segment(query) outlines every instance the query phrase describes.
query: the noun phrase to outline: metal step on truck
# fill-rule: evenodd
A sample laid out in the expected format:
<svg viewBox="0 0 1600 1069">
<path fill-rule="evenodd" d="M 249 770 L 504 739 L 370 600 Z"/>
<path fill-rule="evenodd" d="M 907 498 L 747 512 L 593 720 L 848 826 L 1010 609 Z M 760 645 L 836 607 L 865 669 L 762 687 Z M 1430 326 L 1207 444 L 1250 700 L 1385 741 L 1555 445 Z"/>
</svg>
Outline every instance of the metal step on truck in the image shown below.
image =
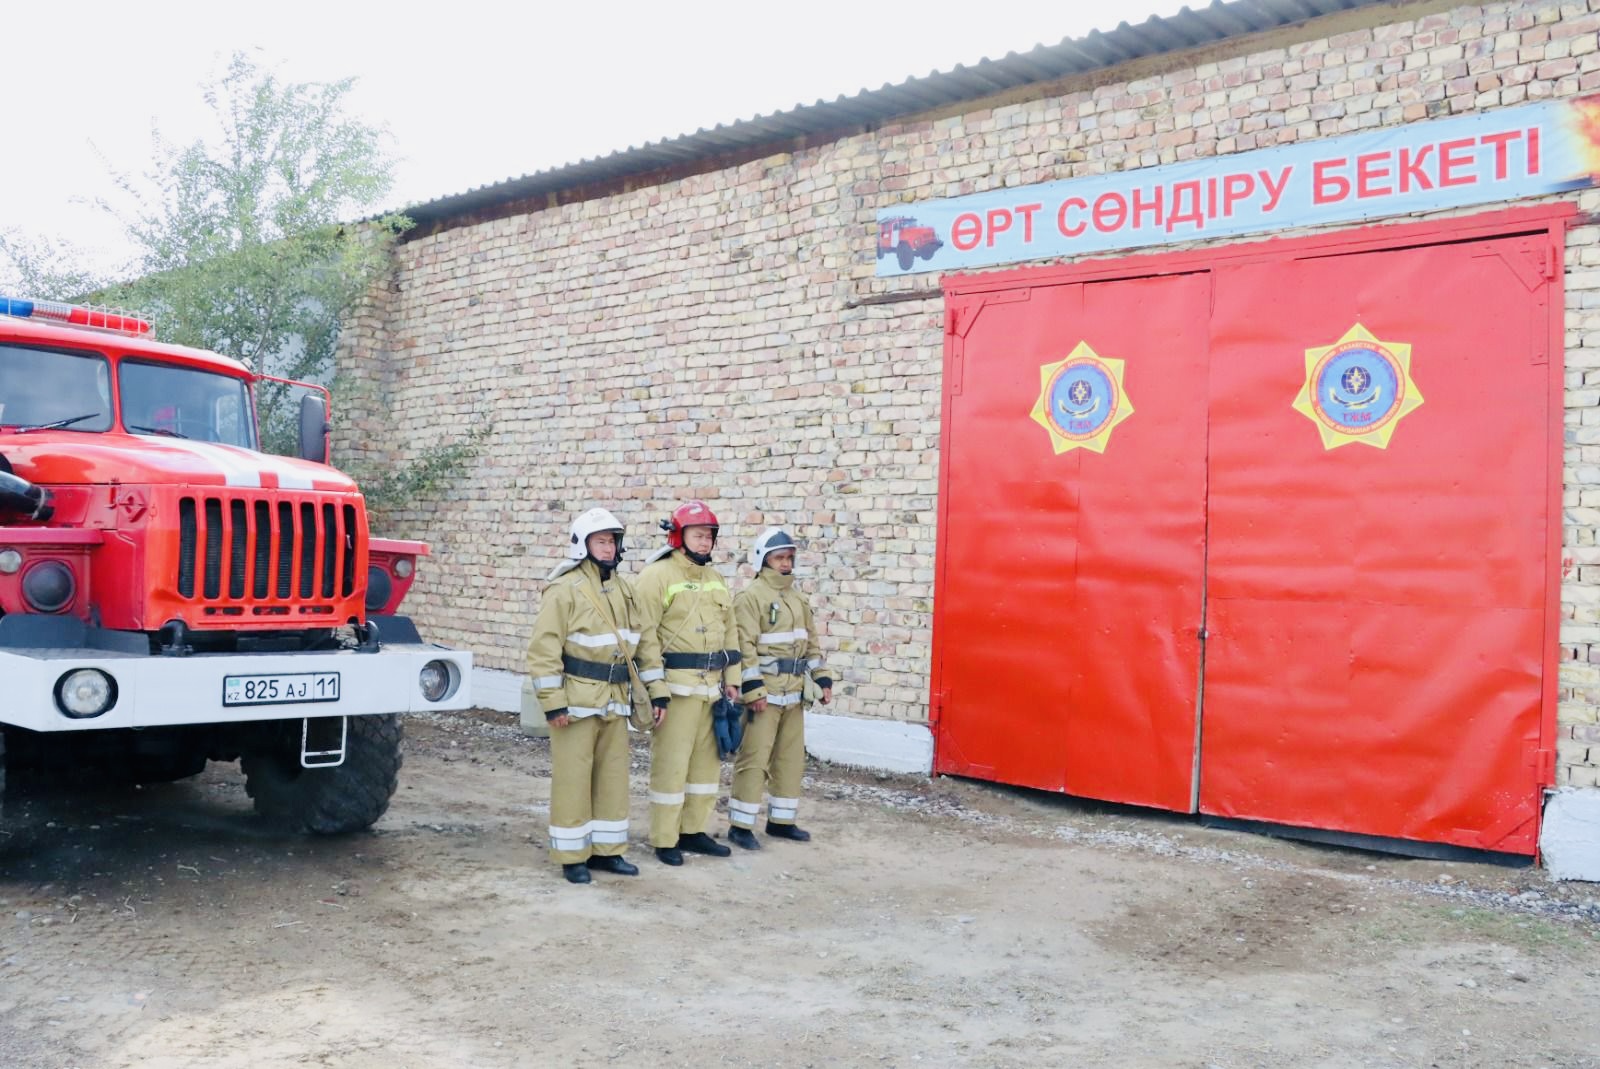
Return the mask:
<svg viewBox="0 0 1600 1069">
<path fill-rule="evenodd" d="M 327 390 L 308 384 L 299 409 L 298 459 L 260 453 L 255 393 L 263 382 L 284 383 L 215 353 L 154 341 L 148 321 L 105 310 L 0 297 L 0 801 L 8 772 L 42 780 L 164 782 L 198 774 L 209 760 L 239 761 L 257 813 L 289 828 L 335 834 L 367 828 L 386 811 L 401 767 L 402 714 L 468 708 L 471 654 L 425 643 L 410 620 L 396 613 L 428 548 L 424 543 L 370 538 L 363 497 L 352 479 L 328 465 L 330 414 Z"/>
</svg>

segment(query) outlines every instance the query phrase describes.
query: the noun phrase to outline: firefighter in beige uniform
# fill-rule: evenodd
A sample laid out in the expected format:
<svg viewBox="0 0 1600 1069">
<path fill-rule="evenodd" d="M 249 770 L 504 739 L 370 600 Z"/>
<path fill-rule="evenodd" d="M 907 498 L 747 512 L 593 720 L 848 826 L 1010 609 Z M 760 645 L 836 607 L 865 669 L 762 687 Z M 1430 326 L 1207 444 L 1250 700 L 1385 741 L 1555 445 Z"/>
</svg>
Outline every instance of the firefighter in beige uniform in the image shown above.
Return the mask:
<svg viewBox="0 0 1600 1069">
<path fill-rule="evenodd" d="M 571 883 L 589 883 L 590 869 L 635 876 L 639 869 L 624 859 L 628 832 L 629 700 L 631 675 L 627 661 L 636 655 L 641 624 L 635 596 L 628 581 L 614 573 L 623 553 L 623 526 L 610 512 L 596 507 L 573 521 L 566 559 L 551 574 L 530 641 L 527 668 L 550 727 L 552 774 L 550 814 L 550 854 Z"/>
<path fill-rule="evenodd" d="M 666 714 L 651 737 L 650 840 L 660 861 L 681 866 L 683 850 L 725 858 L 732 852 L 705 832 L 720 786 L 721 762 L 713 735 L 711 706 L 719 697 L 737 698 L 739 652 L 731 595 L 720 574 L 709 564 L 718 529 L 717 518 L 703 502 L 691 501 L 677 508 L 666 525 L 669 545 L 655 555 L 638 579 L 636 589 L 643 620 L 639 662 L 654 706 Z"/>
<path fill-rule="evenodd" d="M 831 700 L 832 679 L 822 673 L 822 653 L 815 633 L 809 600 L 793 586 L 795 543 L 788 534 L 774 527 L 760 534 L 751 551 L 751 562 L 759 574 L 734 601 L 740 637 L 743 701 L 750 712 L 736 760 L 730 807 L 730 842 L 750 850 L 761 848 L 753 832 L 765 793 L 768 807 L 767 834 L 803 843 L 811 838 L 796 822 L 805 757 L 804 728 L 804 679 L 809 672 L 825 705 Z"/>
</svg>

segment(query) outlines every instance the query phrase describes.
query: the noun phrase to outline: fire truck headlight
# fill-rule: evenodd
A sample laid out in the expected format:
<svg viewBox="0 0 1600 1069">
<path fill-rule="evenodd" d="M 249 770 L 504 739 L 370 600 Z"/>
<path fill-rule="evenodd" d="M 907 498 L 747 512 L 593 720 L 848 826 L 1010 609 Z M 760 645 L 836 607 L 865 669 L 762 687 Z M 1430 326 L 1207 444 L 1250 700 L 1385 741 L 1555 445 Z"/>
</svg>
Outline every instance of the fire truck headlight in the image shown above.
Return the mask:
<svg viewBox="0 0 1600 1069">
<path fill-rule="evenodd" d="M 23 577 L 22 584 L 24 599 L 33 610 L 40 613 L 54 613 L 66 608 L 74 599 L 76 592 L 76 583 L 71 569 L 59 561 L 45 561 L 32 566 Z"/>
<path fill-rule="evenodd" d="M 428 702 L 439 702 L 453 694 L 457 688 L 459 680 L 457 670 L 450 662 L 439 660 L 426 662 L 419 674 L 419 684 L 422 695 Z"/>
<path fill-rule="evenodd" d="M 383 608 L 388 604 L 393 592 L 393 583 L 387 571 L 378 565 L 370 565 L 368 575 L 368 586 L 364 605 L 368 611 L 375 611 Z"/>
<path fill-rule="evenodd" d="M 21 569 L 23 559 L 21 553 L 14 549 L 0 550 L 0 574 L 14 574 Z"/>
<path fill-rule="evenodd" d="M 55 699 L 62 713 L 70 718 L 81 719 L 96 717 L 106 712 L 116 703 L 117 691 L 114 680 L 106 673 L 97 669 L 78 669 L 67 673 L 59 679 L 55 689 Z"/>
<path fill-rule="evenodd" d="M 393 568 L 395 575 L 403 579 L 408 577 L 412 574 L 413 568 L 413 563 L 411 558 L 407 557 L 400 557 L 395 560 Z"/>
</svg>

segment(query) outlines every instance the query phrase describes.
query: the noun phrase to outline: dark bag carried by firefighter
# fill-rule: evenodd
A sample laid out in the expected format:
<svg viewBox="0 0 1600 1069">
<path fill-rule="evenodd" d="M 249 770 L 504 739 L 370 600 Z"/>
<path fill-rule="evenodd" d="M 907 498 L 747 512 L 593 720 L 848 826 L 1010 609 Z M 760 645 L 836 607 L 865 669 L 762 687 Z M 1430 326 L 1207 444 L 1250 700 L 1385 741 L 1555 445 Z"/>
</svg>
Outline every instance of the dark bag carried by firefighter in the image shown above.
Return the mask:
<svg viewBox="0 0 1600 1069">
<path fill-rule="evenodd" d="M 743 710 L 741 706 L 724 697 L 717 700 L 712 706 L 713 728 L 720 756 L 724 758 L 730 757 L 738 751 L 744 733 Z"/>
</svg>

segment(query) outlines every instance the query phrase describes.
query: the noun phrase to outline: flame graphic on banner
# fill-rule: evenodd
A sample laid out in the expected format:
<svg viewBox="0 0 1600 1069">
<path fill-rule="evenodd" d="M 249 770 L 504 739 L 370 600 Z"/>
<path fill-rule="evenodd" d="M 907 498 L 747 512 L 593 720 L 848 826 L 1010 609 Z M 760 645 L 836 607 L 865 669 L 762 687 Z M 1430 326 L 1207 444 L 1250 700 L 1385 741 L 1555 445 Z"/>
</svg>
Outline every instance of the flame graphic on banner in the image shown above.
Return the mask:
<svg viewBox="0 0 1600 1069">
<path fill-rule="evenodd" d="M 1600 99 L 1588 97 L 1568 100 L 1569 114 L 1567 126 L 1574 139 L 1576 148 L 1583 172 L 1592 180 L 1600 176 Z"/>
</svg>

